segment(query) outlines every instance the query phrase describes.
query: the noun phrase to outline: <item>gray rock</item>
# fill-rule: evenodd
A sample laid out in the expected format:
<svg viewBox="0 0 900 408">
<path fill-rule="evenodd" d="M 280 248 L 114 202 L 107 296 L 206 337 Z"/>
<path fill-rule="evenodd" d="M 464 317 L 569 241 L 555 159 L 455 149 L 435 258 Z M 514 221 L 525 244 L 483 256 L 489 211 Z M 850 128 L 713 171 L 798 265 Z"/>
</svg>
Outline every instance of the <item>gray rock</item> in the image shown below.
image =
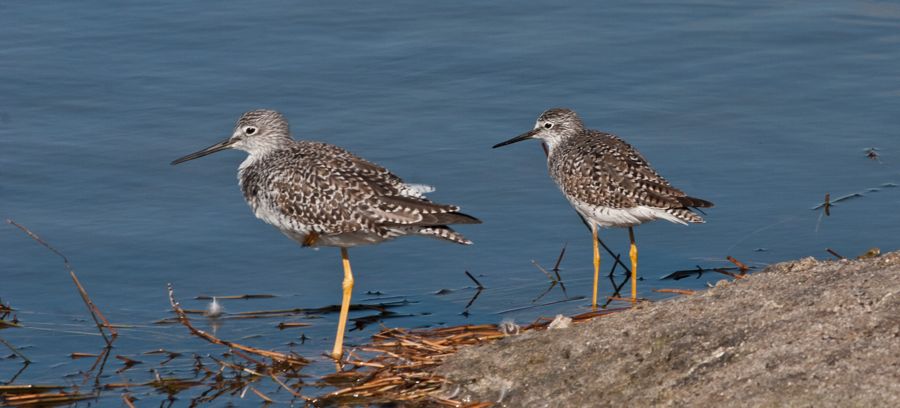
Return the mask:
<svg viewBox="0 0 900 408">
<path fill-rule="evenodd" d="M 463 349 L 437 370 L 452 382 L 446 389 L 460 392 L 458 397 L 471 401 L 498 401 L 501 407 L 687 406 L 900 406 L 900 253 L 893 253 L 862 261 L 817 261 L 811 258 L 774 265 L 761 272 L 728 284 L 720 284 L 703 292 L 653 304 L 557 330 L 530 332 L 487 345 Z"/>
</svg>

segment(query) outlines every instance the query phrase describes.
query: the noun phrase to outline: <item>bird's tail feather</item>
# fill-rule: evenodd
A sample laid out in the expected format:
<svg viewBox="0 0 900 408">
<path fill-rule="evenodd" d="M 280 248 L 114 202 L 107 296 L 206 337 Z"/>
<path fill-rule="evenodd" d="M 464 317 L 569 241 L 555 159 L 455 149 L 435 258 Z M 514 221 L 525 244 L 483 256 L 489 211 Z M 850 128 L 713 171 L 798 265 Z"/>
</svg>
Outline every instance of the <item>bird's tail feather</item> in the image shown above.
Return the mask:
<svg viewBox="0 0 900 408">
<path fill-rule="evenodd" d="M 435 238 L 445 240 L 464 245 L 470 245 L 474 243 L 447 226 L 433 226 L 431 227 L 422 227 L 413 231 L 417 234 Z"/>
<path fill-rule="evenodd" d="M 680 203 L 686 207 L 693 208 L 710 208 L 714 206 L 712 202 L 698 198 L 694 197 L 686 196 L 681 197 L 676 198 Z"/>
<path fill-rule="evenodd" d="M 668 209 L 665 209 L 665 212 L 673 216 L 679 220 L 684 222 L 691 223 L 705 223 L 704 219 L 699 215 L 693 212 L 688 208 L 672 208 Z"/>
<path fill-rule="evenodd" d="M 429 221 L 427 225 L 441 225 L 462 224 L 481 224 L 480 220 L 467 214 L 456 212 L 450 212 L 452 213 L 432 214 L 433 220 L 427 220 Z M 425 223 L 418 223 L 421 225 L 426 225 Z"/>
</svg>

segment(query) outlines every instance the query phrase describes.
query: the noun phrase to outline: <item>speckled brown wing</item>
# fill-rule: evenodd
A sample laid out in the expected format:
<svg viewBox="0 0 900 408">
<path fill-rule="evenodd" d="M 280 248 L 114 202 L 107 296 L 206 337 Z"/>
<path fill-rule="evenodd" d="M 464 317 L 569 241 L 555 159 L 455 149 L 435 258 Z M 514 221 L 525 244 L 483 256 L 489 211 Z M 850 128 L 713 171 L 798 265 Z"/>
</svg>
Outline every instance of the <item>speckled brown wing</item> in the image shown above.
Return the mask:
<svg viewBox="0 0 900 408">
<path fill-rule="evenodd" d="M 596 131 L 587 131 L 566 141 L 551 158 L 550 169 L 551 173 L 566 194 L 580 201 L 593 205 L 618 209 L 642 206 L 664 209 L 681 209 L 694 203 L 702 205 L 709 202 L 688 197 L 682 191 L 674 187 L 654 170 L 643 156 L 629 144 L 614 135 Z"/>
<path fill-rule="evenodd" d="M 298 229 L 303 227 L 320 234 L 336 234 L 354 232 L 374 228 L 371 222 L 360 214 L 352 211 L 355 199 L 372 195 L 370 185 L 358 179 L 348 178 L 329 167 L 334 160 L 332 154 L 322 154 L 317 147 L 301 142 L 291 148 L 272 153 L 244 170 L 242 174 L 242 187 L 245 197 L 256 212 L 260 207 L 284 218 L 279 227 L 287 226 Z"/>
<path fill-rule="evenodd" d="M 357 189 L 357 191 L 365 191 L 364 199 L 354 205 L 355 209 L 365 214 L 379 226 L 436 226 L 465 223 L 477 223 L 478 220 L 466 215 L 457 213 L 461 209 L 457 206 L 441 204 L 432 202 L 420 193 L 412 189 L 400 178 L 384 168 L 352 154 L 335 146 L 327 145 L 332 149 L 331 168 L 337 169 L 338 176 L 344 180 L 357 180 L 369 189 Z"/>
<path fill-rule="evenodd" d="M 323 143 L 300 141 L 294 148 L 279 152 L 267 158 L 265 167 L 274 167 L 257 173 L 279 175 L 276 179 L 266 181 L 270 187 L 263 193 L 269 195 L 263 200 L 274 204 L 275 210 L 290 218 L 292 224 L 303 225 L 320 234 L 339 234 L 363 231 L 377 234 L 385 238 L 398 236 L 397 227 L 435 227 L 455 223 L 475 223 L 477 219 L 457 213 L 459 207 L 433 203 L 417 192 L 409 188 L 401 179 L 384 168 L 359 157 L 339 147 Z"/>
</svg>

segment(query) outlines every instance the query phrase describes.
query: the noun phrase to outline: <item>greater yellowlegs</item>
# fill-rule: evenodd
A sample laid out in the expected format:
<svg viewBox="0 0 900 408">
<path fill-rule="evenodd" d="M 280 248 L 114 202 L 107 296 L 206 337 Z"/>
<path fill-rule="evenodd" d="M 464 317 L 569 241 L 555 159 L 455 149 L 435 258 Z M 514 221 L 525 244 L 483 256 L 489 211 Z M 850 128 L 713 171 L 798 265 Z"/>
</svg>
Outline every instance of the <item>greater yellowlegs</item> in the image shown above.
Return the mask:
<svg viewBox="0 0 900 408">
<path fill-rule="evenodd" d="M 631 267 L 631 296 L 633 301 L 637 299 L 637 248 L 632 227 L 652 220 L 661 219 L 680 224 L 705 222 L 691 209 L 712 207 L 714 203 L 689 196 L 673 186 L 655 171 L 637 150 L 620 138 L 612 134 L 586 128 L 577 114 L 570 109 L 554 108 L 546 111 L 539 116 L 533 130 L 493 146 L 495 148 L 530 139 L 541 139 L 547 147 L 549 173 L 569 201 L 591 230 L 593 236 L 594 272 L 592 306 L 596 308 L 600 260 L 598 245 L 598 227 L 627 227 L 629 231 Z"/>
<path fill-rule="evenodd" d="M 459 207 L 431 202 L 424 195 L 421 186 L 408 184 L 384 168 L 356 156 L 337 146 L 314 141 L 295 141 L 291 137 L 287 120 L 280 113 L 270 110 L 255 110 L 243 114 L 229 138 L 207 148 L 174 160 L 173 165 L 231 148 L 245 151 L 249 156 L 239 165 L 238 178 L 243 195 L 257 217 L 304 246 L 331 246 L 340 248 L 344 273 L 342 301 L 337 332 L 332 355 L 336 360 L 341 358 L 344 334 L 354 280 L 351 270 L 347 248 L 361 245 L 374 244 L 405 235 L 427 236 L 466 245 L 472 243 L 447 225 L 454 224 L 478 224 L 480 220 L 459 212 Z"/>
</svg>

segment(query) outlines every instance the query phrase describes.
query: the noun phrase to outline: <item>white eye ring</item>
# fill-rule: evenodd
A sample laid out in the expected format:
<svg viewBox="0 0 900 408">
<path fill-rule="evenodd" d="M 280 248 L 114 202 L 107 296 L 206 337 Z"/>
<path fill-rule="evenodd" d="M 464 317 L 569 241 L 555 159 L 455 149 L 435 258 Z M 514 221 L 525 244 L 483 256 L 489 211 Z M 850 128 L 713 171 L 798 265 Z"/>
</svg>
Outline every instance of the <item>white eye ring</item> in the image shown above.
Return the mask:
<svg viewBox="0 0 900 408">
<path fill-rule="evenodd" d="M 257 128 L 252 126 L 248 126 L 244 128 L 244 133 L 248 135 L 252 135 L 256 133 L 257 132 Z"/>
<path fill-rule="evenodd" d="M 545 123 L 544 126 L 545 129 L 551 129 L 553 126 L 553 124 L 548 122 L 549 123 Z"/>
</svg>

